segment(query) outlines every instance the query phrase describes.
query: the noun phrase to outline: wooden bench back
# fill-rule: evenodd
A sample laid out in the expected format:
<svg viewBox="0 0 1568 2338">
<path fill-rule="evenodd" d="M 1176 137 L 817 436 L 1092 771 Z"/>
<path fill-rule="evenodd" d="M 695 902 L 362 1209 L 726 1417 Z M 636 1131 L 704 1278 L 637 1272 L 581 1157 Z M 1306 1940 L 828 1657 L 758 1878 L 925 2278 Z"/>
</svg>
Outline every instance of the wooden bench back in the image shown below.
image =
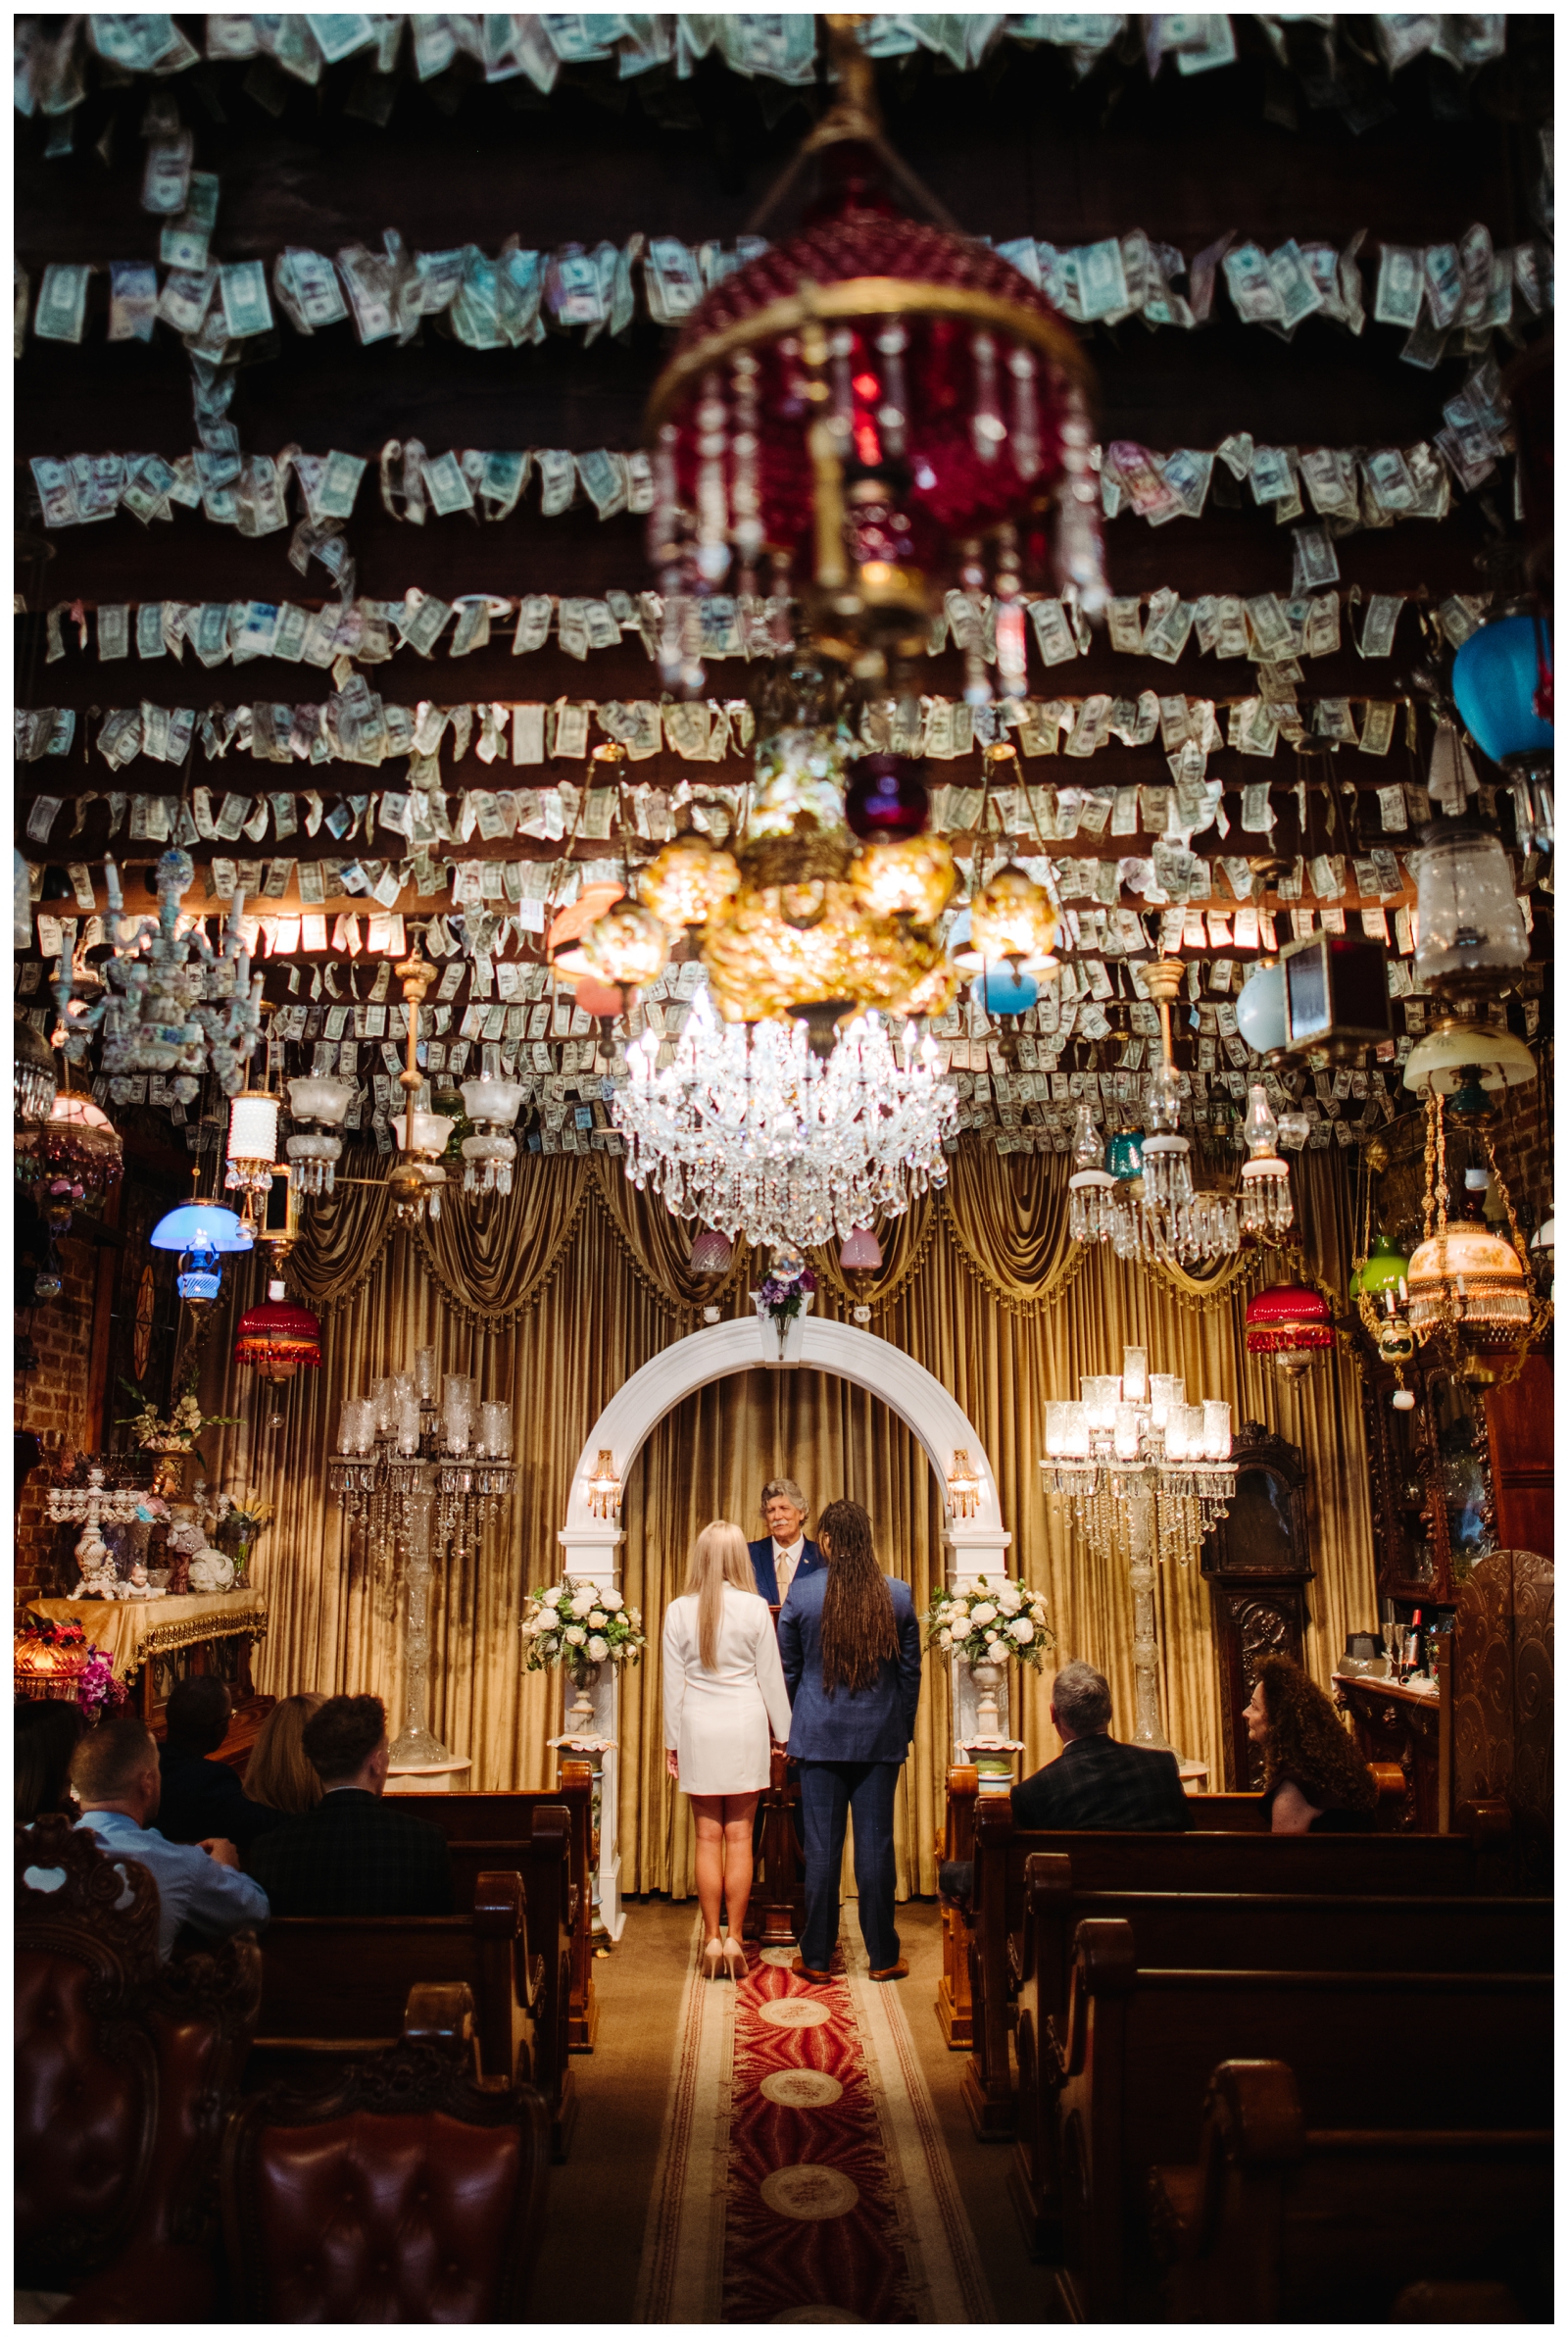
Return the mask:
<svg viewBox="0 0 1568 2338">
<path fill-rule="evenodd" d="M 407 1794 L 398 1796 L 398 1804 L 440 1827 L 450 1843 L 526 1839 L 531 1832 L 533 1813 L 538 1807 L 587 1799 L 578 1788 L 556 1787 L 532 1790 Z"/>
<path fill-rule="evenodd" d="M 1088 1890 L 1076 1887 L 1074 1858 L 1066 1854 L 1031 1854 L 1027 1861 L 1019 1995 L 1033 1993 L 1035 2017 L 1064 2017 L 1076 1924 L 1090 1918 L 1123 1918 L 1131 1924 L 1139 1967 L 1236 1967 L 1361 1971 L 1546 1972 L 1553 1968 L 1553 1903 L 1548 1900 L 1455 1896 Z"/>
<path fill-rule="evenodd" d="M 1153 1969 L 1139 1966 L 1130 1924 L 1094 1918 L 1078 1928 L 1063 2052 L 1065 2067 L 1074 2076 L 1089 2074 L 1097 2052 L 1091 2033 L 1098 2024 L 1119 2034 L 1121 2157 L 1124 2175 L 1139 2186 L 1152 2164 L 1196 2160 L 1207 2080 L 1223 2061 L 1283 2061 L 1296 2072 L 1305 2124 L 1320 2129 L 1424 2128 L 1539 2129 L 1551 2123 L 1552 2070 L 1543 2041 L 1549 2035 L 1550 1974 L 1316 1970 Z"/>
</svg>

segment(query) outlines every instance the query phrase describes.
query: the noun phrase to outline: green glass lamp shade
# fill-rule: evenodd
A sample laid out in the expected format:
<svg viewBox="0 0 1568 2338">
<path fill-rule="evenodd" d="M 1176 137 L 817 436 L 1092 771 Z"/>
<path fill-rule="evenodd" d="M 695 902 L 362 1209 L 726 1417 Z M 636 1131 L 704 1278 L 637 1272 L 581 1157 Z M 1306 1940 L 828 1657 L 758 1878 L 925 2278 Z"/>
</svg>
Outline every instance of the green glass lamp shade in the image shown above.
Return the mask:
<svg viewBox="0 0 1568 2338">
<path fill-rule="evenodd" d="M 1123 1131 L 1111 1137 L 1105 1146 L 1104 1169 L 1119 1181 L 1131 1181 L 1143 1175 L 1143 1136 L 1137 1131 Z"/>
<path fill-rule="evenodd" d="M 1375 1236 L 1370 1256 L 1359 1273 L 1359 1288 L 1367 1297 L 1374 1297 L 1386 1290 L 1396 1288 L 1408 1275 L 1408 1261 L 1399 1251 L 1392 1235 L 1380 1232 Z"/>
</svg>

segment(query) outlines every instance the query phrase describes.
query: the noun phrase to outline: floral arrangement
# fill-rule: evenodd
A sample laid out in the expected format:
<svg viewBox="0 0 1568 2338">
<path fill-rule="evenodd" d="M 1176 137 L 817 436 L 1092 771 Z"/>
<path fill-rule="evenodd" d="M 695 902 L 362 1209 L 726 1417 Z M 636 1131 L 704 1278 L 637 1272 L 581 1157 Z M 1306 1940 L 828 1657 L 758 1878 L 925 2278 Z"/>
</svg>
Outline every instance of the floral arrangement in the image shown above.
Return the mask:
<svg viewBox="0 0 1568 2338">
<path fill-rule="evenodd" d="M 163 1419 L 152 1401 L 140 1395 L 129 1382 L 121 1382 L 137 1401 L 139 1410 L 116 1423 L 130 1426 L 134 1443 L 141 1449 L 164 1454 L 186 1454 L 196 1452 L 196 1439 L 206 1427 L 239 1425 L 238 1417 L 204 1416 L 194 1390 L 184 1392 L 175 1400 L 169 1420 Z"/>
<path fill-rule="evenodd" d="M 535 1589 L 522 1624 L 528 1671 L 565 1664 L 577 1681 L 590 1664 L 637 1664 L 647 1643 L 639 1609 L 627 1605 L 618 1590 L 568 1575 L 561 1584 Z"/>
<path fill-rule="evenodd" d="M 236 1536 L 247 1541 L 255 1538 L 272 1519 L 275 1508 L 270 1501 L 254 1497 L 239 1501 L 220 1492 L 215 1499 L 216 1521 Z"/>
<path fill-rule="evenodd" d="M 809 1268 L 805 1268 L 797 1275 L 787 1278 L 775 1270 L 770 1271 L 760 1288 L 752 1294 L 760 1312 L 764 1312 L 776 1321 L 789 1322 L 800 1313 L 807 1296 L 814 1294 L 816 1287 L 815 1276 Z"/>
<path fill-rule="evenodd" d="M 956 1593 L 945 1587 L 935 1592 L 924 1621 L 927 1646 L 959 1654 L 971 1664 L 1001 1664 L 1010 1657 L 1038 1668 L 1046 1650 L 1054 1645 L 1054 1637 L 1048 1624 L 1044 1598 L 1026 1585 L 1005 1577 L 995 1584 L 981 1574 L 971 1589 Z"/>
<path fill-rule="evenodd" d="M 83 1671 L 75 1682 L 75 1700 L 82 1710 L 93 1715 L 124 1706 L 128 1700 L 128 1690 L 115 1673 L 110 1657 L 102 1649 L 94 1649 Z"/>
</svg>

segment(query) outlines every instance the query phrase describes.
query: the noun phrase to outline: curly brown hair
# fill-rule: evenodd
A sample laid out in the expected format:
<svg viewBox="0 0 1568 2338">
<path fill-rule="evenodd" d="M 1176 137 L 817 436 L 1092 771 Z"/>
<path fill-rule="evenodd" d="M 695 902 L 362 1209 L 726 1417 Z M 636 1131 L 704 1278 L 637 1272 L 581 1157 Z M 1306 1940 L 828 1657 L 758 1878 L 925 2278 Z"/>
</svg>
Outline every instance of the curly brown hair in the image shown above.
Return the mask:
<svg viewBox="0 0 1568 2338">
<path fill-rule="evenodd" d="M 829 1503 L 818 1517 L 818 1539 L 829 1544 L 829 1577 L 822 1601 L 821 1633 L 823 1690 L 831 1697 L 840 1682 L 853 1694 L 875 1685 L 883 1664 L 898 1658 L 898 1636 L 891 1592 L 875 1557 L 869 1517 L 861 1505 L 845 1499 Z"/>
<path fill-rule="evenodd" d="M 1288 1657 L 1266 1656 L 1255 1669 L 1268 1724 L 1265 1752 L 1265 1791 L 1287 1777 L 1295 1782 L 1310 1804 L 1324 1810 L 1369 1811 L 1377 1804 L 1377 1789 L 1372 1774 L 1342 1722 L 1330 1697 Z"/>
</svg>

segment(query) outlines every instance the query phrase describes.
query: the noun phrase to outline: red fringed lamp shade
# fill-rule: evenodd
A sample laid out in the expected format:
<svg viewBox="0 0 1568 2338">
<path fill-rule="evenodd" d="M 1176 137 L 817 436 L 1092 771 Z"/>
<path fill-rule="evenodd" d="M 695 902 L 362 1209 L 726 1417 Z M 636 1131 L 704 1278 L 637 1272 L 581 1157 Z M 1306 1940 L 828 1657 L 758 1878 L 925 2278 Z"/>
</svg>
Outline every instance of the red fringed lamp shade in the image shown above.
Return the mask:
<svg viewBox="0 0 1568 2338">
<path fill-rule="evenodd" d="M 1246 1307 L 1245 1336 L 1248 1353 L 1278 1356 L 1302 1356 L 1309 1362 L 1312 1352 L 1333 1347 L 1335 1336 L 1329 1304 L 1318 1291 L 1300 1284 L 1278 1284 L 1257 1292 Z"/>
<path fill-rule="evenodd" d="M 814 472 L 808 432 L 818 403 L 823 404 L 851 473 L 900 465 L 907 482 L 884 524 L 927 571 L 940 568 L 951 539 L 986 532 L 1054 487 L 1062 472 L 1061 420 L 1072 387 L 1084 371 L 1072 333 L 1032 283 L 987 246 L 851 198 L 844 207 L 722 279 L 685 324 L 670 373 L 701 363 L 709 379 L 684 406 L 671 442 L 679 499 L 701 514 L 721 459 L 706 442 L 723 435 L 742 508 L 729 516 L 744 530 L 754 492 L 756 541 L 806 558 L 812 547 Z M 826 399 L 813 402 L 800 332 L 803 284 L 810 286 L 827 333 Z M 750 377 L 722 353 L 744 338 L 756 371 Z M 742 444 L 742 421 L 751 423 L 755 456 Z M 955 313 L 928 313 L 934 301 Z"/>
<path fill-rule="evenodd" d="M 292 1377 L 302 1365 L 316 1369 L 320 1364 L 319 1320 L 312 1311 L 286 1302 L 282 1281 L 270 1282 L 268 1301 L 246 1312 L 239 1324 L 233 1352 L 235 1362 L 254 1366 L 265 1380 L 279 1381 Z"/>
<path fill-rule="evenodd" d="M 718 280 L 687 321 L 649 404 L 655 488 L 649 538 L 664 600 L 660 665 L 670 688 L 701 689 L 701 599 L 722 589 L 752 600 L 760 557 L 772 560 L 769 640 L 775 653 L 788 648 L 787 597 L 798 591 L 816 649 L 865 683 L 925 649 L 943 586 L 956 581 L 972 600 L 977 633 L 987 585 L 997 598 L 996 659 L 1004 695 L 1023 688 L 1022 562 L 1035 548 L 1018 533 L 1056 497 L 1055 577 L 1097 615 L 1105 599 L 1087 406 L 1088 367 L 1074 334 L 1030 279 L 989 247 L 947 226 L 904 215 L 881 190 L 891 183 L 936 209 L 885 144 L 876 114 L 868 62 L 841 26 L 833 39 L 841 95 L 805 149 L 829 156 L 825 199 L 801 230 Z M 965 640 L 967 699 L 983 705 L 991 694 L 977 651 Z"/>
</svg>

